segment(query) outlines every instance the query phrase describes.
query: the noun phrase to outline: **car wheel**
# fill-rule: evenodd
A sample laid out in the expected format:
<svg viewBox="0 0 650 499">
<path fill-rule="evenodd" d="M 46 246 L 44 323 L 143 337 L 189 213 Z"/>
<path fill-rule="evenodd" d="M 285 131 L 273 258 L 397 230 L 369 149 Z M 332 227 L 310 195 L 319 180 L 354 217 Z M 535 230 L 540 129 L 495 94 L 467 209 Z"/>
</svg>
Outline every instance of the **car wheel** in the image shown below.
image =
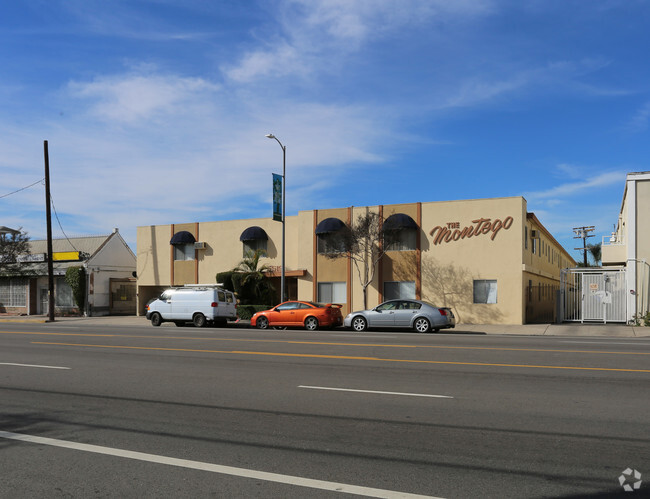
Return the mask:
<svg viewBox="0 0 650 499">
<path fill-rule="evenodd" d="M 425 318 L 421 317 L 417 319 L 416 319 L 414 323 L 414 328 L 417 332 L 421 333 L 425 333 L 429 332 L 430 328 L 430 324 L 428 320 Z"/>
<path fill-rule="evenodd" d="M 318 320 L 314 317 L 308 317 L 305 321 L 304 325 L 307 330 L 311 331 L 315 331 L 318 327 Z"/>
<path fill-rule="evenodd" d="M 352 326 L 354 330 L 358 332 L 362 332 L 366 330 L 367 328 L 367 323 L 366 319 L 361 316 L 358 316 L 353 318 L 352 322 Z"/>
<path fill-rule="evenodd" d="M 195 327 L 205 327 L 207 322 L 206 317 L 202 314 L 198 313 L 193 316 L 193 323 Z"/>
<path fill-rule="evenodd" d="M 156 327 L 160 326 L 163 321 L 161 315 L 158 313 L 153 313 L 151 316 L 151 324 Z"/>
<path fill-rule="evenodd" d="M 263 316 L 262 316 L 257 319 L 256 324 L 257 328 L 260 329 L 268 329 L 269 325 L 269 322 L 267 318 Z"/>
</svg>

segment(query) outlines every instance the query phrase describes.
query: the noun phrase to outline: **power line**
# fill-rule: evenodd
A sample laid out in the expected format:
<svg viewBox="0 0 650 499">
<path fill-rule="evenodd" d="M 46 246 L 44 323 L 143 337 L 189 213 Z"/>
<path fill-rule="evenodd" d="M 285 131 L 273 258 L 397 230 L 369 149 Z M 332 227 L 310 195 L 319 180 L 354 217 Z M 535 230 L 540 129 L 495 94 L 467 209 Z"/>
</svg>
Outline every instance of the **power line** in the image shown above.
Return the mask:
<svg viewBox="0 0 650 499">
<path fill-rule="evenodd" d="M 4 198 L 17 193 L 24 190 L 29 188 L 44 181 L 44 179 L 41 179 L 29 185 L 24 187 L 17 190 L 1 196 L 0 195 L 0 199 Z"/>
<path fill-rule="evenodd" d="M 75 251 L 78 251 L 74 244 L 72 243 L 63 229 L 55 207 L 53 198 L 50 194 L 50 201 L 56 217 L 59 226 L 63 234 L 67 241 L 68 241 Z M 0 196 L 0 199 L 4 198 L 22 191 L 34 186 L 40 183 L 44 183 L 45 179 L 43 178 L 31 184 L 21 188 L 9 193 Z"/>
<path fill-rule="evenodd" d="M 50 193 L 50 201 L 56 218 L 61 231 L 66 239 L 70 244 L 74 250 L 78 252 L 79 251 L 70 240 L 67 235 L 63 229 L 54 204 L 53 198 Z"/>
</svg>

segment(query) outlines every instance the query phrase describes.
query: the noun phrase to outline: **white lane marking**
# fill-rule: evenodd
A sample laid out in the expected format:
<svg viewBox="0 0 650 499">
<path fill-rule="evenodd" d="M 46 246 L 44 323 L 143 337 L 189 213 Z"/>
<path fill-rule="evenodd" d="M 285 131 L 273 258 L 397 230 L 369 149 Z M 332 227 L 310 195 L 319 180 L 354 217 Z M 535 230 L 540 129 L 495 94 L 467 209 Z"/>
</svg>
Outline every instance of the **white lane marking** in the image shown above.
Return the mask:
<svg viewBox="0 0 650 499">
<path fill-rule="evenodd" d="M 25 367 L 41 368 L 50 369 L 59 369 L 68 370 L 72 368 L 67 367 L 54 366 L 34 365 L 15 363 L 0 363 L 0 365 L 16 366 Z"/>
<path fill-rule="evenodd" d="M 418 498 L 443 499 L 432 496 L 427 496 L 358 486 L 346 484 L 259 471 L 175 458 L 145 453 L 87 444 L 9 432 L 0 431 L 0 437 L 15 440 L 76 450 L 149 462 L 223 474 L 317 489 L 350 494 L 388 499 L 407 498 Z"/>
<path fill-rule="evenodd" d="M 620 345 L 628 345 L 626 346 L 637 345 L 650 346 L 650 343 L 645 342 L 641 342 L 633 340 L 628 341 L 630 342 L 620 342 L 600 341 L 563 341 L 562 343 L 586 344 L 590 344 L 611 345 L 615 344 Z"/>
<path fill-rule="evenodd" d="M 396 392 L 353 389 L 326 387 L 300 385 L 297 387 L 302 388 L 324 390 L 355 392 L 365 393 L 382 394 L 405 396 L 423 397 L 436 398 L 455 398 L 451 396 L 439 395 L 428 394 L 408 393 Z"/>
</svg>

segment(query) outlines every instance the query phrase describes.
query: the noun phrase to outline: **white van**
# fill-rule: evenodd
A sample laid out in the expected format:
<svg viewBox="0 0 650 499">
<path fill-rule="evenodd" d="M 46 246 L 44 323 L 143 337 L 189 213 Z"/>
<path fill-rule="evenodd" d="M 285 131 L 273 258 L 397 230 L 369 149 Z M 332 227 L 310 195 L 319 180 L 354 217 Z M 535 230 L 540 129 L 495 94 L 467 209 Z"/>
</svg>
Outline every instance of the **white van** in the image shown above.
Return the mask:
<svg viewBox="0 0 650 499">
<path fill-rule="evenodd" d="M 160 326 L 164 321 L 173 322 L 178 326 L 182 326 L 191 321 L 197 327 L 216 324 L 225 325 L 228 320 L 237 320 L 236 300 L 233 293 L 225 289 L 220 285 L 186 285 L 186 286 L 167 289 L 159 297 L 150 302 L 147 306 L 146 318 L 151 321 L 152 326 Z"/>
</svg>

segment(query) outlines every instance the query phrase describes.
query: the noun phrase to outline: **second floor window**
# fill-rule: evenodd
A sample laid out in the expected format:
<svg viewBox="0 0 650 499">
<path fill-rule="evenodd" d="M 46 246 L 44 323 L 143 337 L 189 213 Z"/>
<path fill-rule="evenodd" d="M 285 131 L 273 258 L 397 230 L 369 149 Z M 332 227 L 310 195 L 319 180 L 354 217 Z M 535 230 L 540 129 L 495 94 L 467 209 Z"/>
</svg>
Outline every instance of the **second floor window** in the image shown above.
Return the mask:
<svg viewBox="0 0 650 499">
<path fill-rule="evenodd" d="M 195 252 L 194 243 L 189 243 L 187 244 L 178 244 L 174 245 L 174 261 L 195 260 Z"/>
</svg>

